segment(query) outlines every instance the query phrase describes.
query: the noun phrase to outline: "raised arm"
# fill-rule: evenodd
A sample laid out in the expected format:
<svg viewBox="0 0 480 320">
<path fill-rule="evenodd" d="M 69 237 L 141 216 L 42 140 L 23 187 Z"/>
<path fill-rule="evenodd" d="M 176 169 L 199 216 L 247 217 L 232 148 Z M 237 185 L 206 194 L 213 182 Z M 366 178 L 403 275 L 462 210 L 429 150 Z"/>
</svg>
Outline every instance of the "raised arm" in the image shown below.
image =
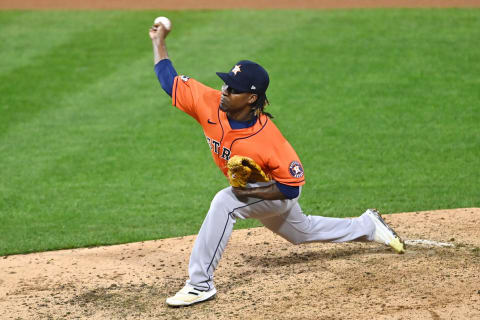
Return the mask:
<svg viewBox="0 0 480 320">
<path fill-rule="evenodd" d="M 167 50 L 165 42 L 165 39 L 170 31 L 170 29 L 167 29 L 162 23 L 157 23 L 152 26 L 149 31 L 149 35 L 152 41 L 153 49 L 154 62 L 154 66 L 155 72 L 160 83 L 163 89 L 168 95 L 172 96 L 172 90 L 174 79 L 177 75 L 177 73 L 169 59 Z"/>
<path fill-rule="evenodd" d="M 160 23 L 157 23 L 152 26 L 149 31 L 149 35 L 152 41 L 154 58 L 154 65 L 156 65 L 159 61 L 164 59 L 168 59 L 168 54 L 166 46 L 165 39 L 170 31 L 169 29 L 166 29 L 164 25 Z"/>
</svg>

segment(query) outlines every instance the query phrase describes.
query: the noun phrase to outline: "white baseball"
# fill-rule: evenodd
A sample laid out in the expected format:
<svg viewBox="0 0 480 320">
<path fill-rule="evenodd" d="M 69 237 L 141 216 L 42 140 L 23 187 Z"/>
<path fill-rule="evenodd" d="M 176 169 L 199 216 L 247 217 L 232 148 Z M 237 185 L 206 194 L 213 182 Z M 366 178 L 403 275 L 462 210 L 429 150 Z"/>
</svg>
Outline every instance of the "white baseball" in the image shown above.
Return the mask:
<svg viewBox="0 0 480 320">
<path fill-rule="evenodd" d="M 161 16 L 159 17 L 158 17 L 154 20 L 154 24 L 158 24 L 160 23 L 168 30 L 172 29 L 171 28 L 171 22 L 167 17 Z"/>
</svg>

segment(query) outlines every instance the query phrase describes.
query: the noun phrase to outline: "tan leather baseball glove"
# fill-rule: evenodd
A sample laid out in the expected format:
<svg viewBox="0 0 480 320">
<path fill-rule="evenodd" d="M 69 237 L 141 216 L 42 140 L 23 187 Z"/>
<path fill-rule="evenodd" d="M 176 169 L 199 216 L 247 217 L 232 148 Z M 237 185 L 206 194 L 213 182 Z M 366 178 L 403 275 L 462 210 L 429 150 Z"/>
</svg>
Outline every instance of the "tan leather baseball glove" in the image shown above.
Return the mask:
<svg viewBox="0 0 480 320">
<path fill-rule="evenodd" d="M 266 182 L 270 180 L 257 163 L 252 159 L 248 157 L 243 156 L 235 155 L 227 161 L 228 175 L 229 181 L 231 186 L 236 187 L 245 187 L 248 182 Z"/>
</svg>

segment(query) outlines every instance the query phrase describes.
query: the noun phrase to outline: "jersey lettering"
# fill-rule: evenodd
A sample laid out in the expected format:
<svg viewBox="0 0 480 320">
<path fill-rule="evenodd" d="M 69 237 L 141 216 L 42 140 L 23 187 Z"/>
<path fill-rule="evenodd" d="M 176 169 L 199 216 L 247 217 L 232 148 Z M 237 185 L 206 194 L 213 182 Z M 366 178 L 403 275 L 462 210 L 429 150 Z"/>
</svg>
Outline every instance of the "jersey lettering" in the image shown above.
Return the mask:
<svg viewBox="0 0 480 320">
<path fill-rule="evenodd" d="M 218 153 L 218 148 L 220 145 L 221 144 L 217 141 L 212 139 L 212 143 L 214 146 L 214 151 L 217 155 Z"/>
<path fill-rule="evenodd" d="M 228 148 L 224 147 L 223 148 L 223 149 L 221 157 L 222 158 L 228 161 L 230 159 L 230 155 L 231 151 Z"/>
<path fill-rule="evenodd" d="M 211 150 L 212 150 L 217 154 L 219 154 L 220 144 L 221 143 L 209 137 L 206 137 L 206 140 Z M 225 160 L 227 161 L 230 159 L 231 151 L 229 148 L 223 147 L 222 148 L 222 153 L 220 157 Z"/>
</svg>

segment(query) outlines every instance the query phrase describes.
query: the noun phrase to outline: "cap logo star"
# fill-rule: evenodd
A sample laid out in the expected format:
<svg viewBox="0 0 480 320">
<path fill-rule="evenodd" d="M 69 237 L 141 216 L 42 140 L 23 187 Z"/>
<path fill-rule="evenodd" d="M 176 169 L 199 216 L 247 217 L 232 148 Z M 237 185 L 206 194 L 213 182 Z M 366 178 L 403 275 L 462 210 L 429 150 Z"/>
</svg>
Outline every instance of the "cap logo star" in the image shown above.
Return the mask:
<svg viewBox="0 0 480 320">
<path fill-rule="evenodd" d="M 241 68 L 240 70 L 241 65 L 235 65 L 231 72 L 233 72 L 235 76 L 236 75 L 237 75 L 238 72 L 241 72 Z"/>
</svg>

